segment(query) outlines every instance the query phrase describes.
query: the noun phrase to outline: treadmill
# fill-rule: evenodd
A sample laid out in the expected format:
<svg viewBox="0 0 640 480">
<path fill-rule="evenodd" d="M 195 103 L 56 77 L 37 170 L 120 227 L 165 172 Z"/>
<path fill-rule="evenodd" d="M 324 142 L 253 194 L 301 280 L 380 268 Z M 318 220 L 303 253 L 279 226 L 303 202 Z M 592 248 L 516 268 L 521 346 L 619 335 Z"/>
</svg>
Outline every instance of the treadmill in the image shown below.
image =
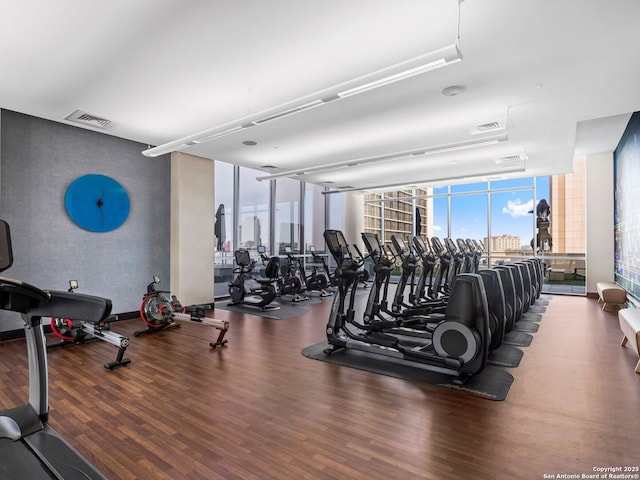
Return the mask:
<svg viewBox="0 0 640 480">
<path fill-rule="evenodd" d="M 75 293 L 42 290 L 19 280 L 0 277 L 0 309 L 20 313 L 24 322 L 28 354 L 29 376 L 29 396 L 27 404 L 6 410 L 0 410 L 0 479 L 62 479 L 81 480 L 94 479 L 106 480 L 106 478 L 48 425 L 48 379 L 46 345 L 41 321 L 41 317 L 60 317 L 92 322 L 106 320 L 111 311 L 112 305 L 109 299 Z M 0 273 L 10 267 L 13 261 L 9 228 L 7 223 L 0 219 Z"/>
</svg>

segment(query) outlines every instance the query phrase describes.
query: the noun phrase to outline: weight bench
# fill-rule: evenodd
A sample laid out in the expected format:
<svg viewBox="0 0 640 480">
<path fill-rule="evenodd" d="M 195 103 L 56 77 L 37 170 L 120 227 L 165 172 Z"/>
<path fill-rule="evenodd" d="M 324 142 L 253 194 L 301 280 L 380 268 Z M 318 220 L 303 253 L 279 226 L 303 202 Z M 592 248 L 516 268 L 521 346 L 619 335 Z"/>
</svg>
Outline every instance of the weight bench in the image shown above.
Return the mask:
<svg viewBox="0 0 640 480">
<path fill-rule="evenodd" d="M 612 305 L 619 309 L 624 307 L 626 303 L 626 291 L 619 285 L 613 282 L 597 282 L 598 302 L 603 302 L 602 310 L 607 310 L 607 305 Z"/>
<path fill-rule="evenodd" d="M 618 315 L 620 327 L 624 335 L 621 345 L 624 347 L 628 343 L 633 349 L 638 356 L 640 356 L 640 309 L 632 308 L 624 308 L 618 311 Z M 640 359 L 635 368 L 635 372 L 640 374 Z"/>
</svg>

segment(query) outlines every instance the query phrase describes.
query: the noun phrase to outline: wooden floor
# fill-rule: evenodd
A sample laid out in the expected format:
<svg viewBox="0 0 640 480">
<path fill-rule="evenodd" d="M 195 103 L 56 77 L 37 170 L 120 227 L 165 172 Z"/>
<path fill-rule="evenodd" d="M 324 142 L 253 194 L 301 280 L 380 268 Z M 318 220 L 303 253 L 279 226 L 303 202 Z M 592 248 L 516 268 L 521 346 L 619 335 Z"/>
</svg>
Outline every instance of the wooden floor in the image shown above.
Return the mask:
<svg viewBox="0 0 640 480">
<path fill-rule="evenodd" d="M 108 373 L 101 364 L 114 358 L 116 349 L 103 341 L 49 352 L 51 424 L 110 479 L 439 479 L 543 479 L 545 474 L 592 474 L 594 467 L 640 466 L 640 375 L 633 373 L 637 360 L 629 349 L 623 349 L 616 314 L 601 311 L 595 300 L 579 297 L 553 296 L 531 346 L 526 348 L 520 367 L 510 370 L 516 379 L 506 400 L 498 403 L 456 391 L 413 383 L 307 359 L 300 354 L 303 347 L 322 341 L 330 302 L 324 301 L 310 307 L 311 313 L 284 320 L 271 320 L 217 309 L 214 316 L 231 321 L 227 348 L 211 351 L 208 344 L 214 333 L 198 324 L 135 339 L 131 334 L 143 324 L 134 320 L 114 324 L 113 330 L 131 336 L 131 365 Z M 26 402 L 26 352 L 23 340 L 0 344 L 0 410 Z"/>
</svg>

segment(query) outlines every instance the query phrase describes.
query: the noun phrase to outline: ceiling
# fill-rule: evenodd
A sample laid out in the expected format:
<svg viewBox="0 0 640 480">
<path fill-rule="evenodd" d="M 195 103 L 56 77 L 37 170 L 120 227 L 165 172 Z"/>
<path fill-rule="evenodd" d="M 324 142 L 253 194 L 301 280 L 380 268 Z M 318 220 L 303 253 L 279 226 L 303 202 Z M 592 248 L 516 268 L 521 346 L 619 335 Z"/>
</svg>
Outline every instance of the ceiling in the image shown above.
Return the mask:
<svg viewBox="0 0 640 480">
<path fill-rule="evenodd" d="M 336 188 L 373 189 L 381 185 L 396 186 L 465 181 L 475 178 L 504 178 L 570 172 L 574 156 L 613 151 L 632 112 L 640 109 L 640 3 L 636 0 L 463 0 L 346 0 L 187 0 L 111 0 L 107 2 L 80 0 L 23 0 L 16 2 L 3 1 L 0 34 L 0 107 L 78 126 L 64 117 L 77 110 L 111 121 L 108 126 L 79 125 L 93 130 L 155 146 L 188 143 L 182 152 L 263 170 L 265 175 L 297 170 L 295 178 Z M 388 68 L 457 42 L 463 61 L 195 145 L 191 140 L 300 105 L 344 86 L 380 77 Z M 497 122 L 503 129 L 485 133 L 472 133 L 478 125 Z M 459 148 L 489 138 L 509 139 L 492 145 Z M 463 85 L 467 90 L 455 96 L 442 95 L 443 88 Z M 429 152 L 412 158 L 397 158 L 397 153 Z M 506 164 L 497 159 L 512 157 Z"/>
</svg>

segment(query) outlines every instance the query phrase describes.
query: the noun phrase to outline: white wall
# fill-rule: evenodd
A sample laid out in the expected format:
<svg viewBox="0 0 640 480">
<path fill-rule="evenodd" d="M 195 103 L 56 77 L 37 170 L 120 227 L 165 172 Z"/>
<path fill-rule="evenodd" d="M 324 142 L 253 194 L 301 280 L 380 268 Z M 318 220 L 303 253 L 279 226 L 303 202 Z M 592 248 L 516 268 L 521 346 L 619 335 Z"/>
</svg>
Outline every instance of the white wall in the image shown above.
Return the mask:
<svg viewBox="0 0 640 480">
<path fill-rule="evenodd" d="M 344 192 L 344 226 L 343 233 L 348 244 L 356 244 L 361 251 L 364 252 L 363 243 L 361 237 L 361 233 L 364 232 L 364 196 L 361 194 L 350 192 Z"/>
<path fill-rule="evenodd" d="M 586 247 L 587 269 L 587 293 L 597 293 L 596 285 L 597 281 L 613 281 L 614 277 L 614 190 L 613 152 L 586 156 Z"/>
<path fill-rule="evenodd" d="M 176 295 L 183 305 L 189 305 L 214 302 L 214 219 L 215 215 L 214 194 L 214 161 L 177 152 L 172 154 L 171 159 L 171 273 L 170 285 L 172 293 Z"/>
</svg>

